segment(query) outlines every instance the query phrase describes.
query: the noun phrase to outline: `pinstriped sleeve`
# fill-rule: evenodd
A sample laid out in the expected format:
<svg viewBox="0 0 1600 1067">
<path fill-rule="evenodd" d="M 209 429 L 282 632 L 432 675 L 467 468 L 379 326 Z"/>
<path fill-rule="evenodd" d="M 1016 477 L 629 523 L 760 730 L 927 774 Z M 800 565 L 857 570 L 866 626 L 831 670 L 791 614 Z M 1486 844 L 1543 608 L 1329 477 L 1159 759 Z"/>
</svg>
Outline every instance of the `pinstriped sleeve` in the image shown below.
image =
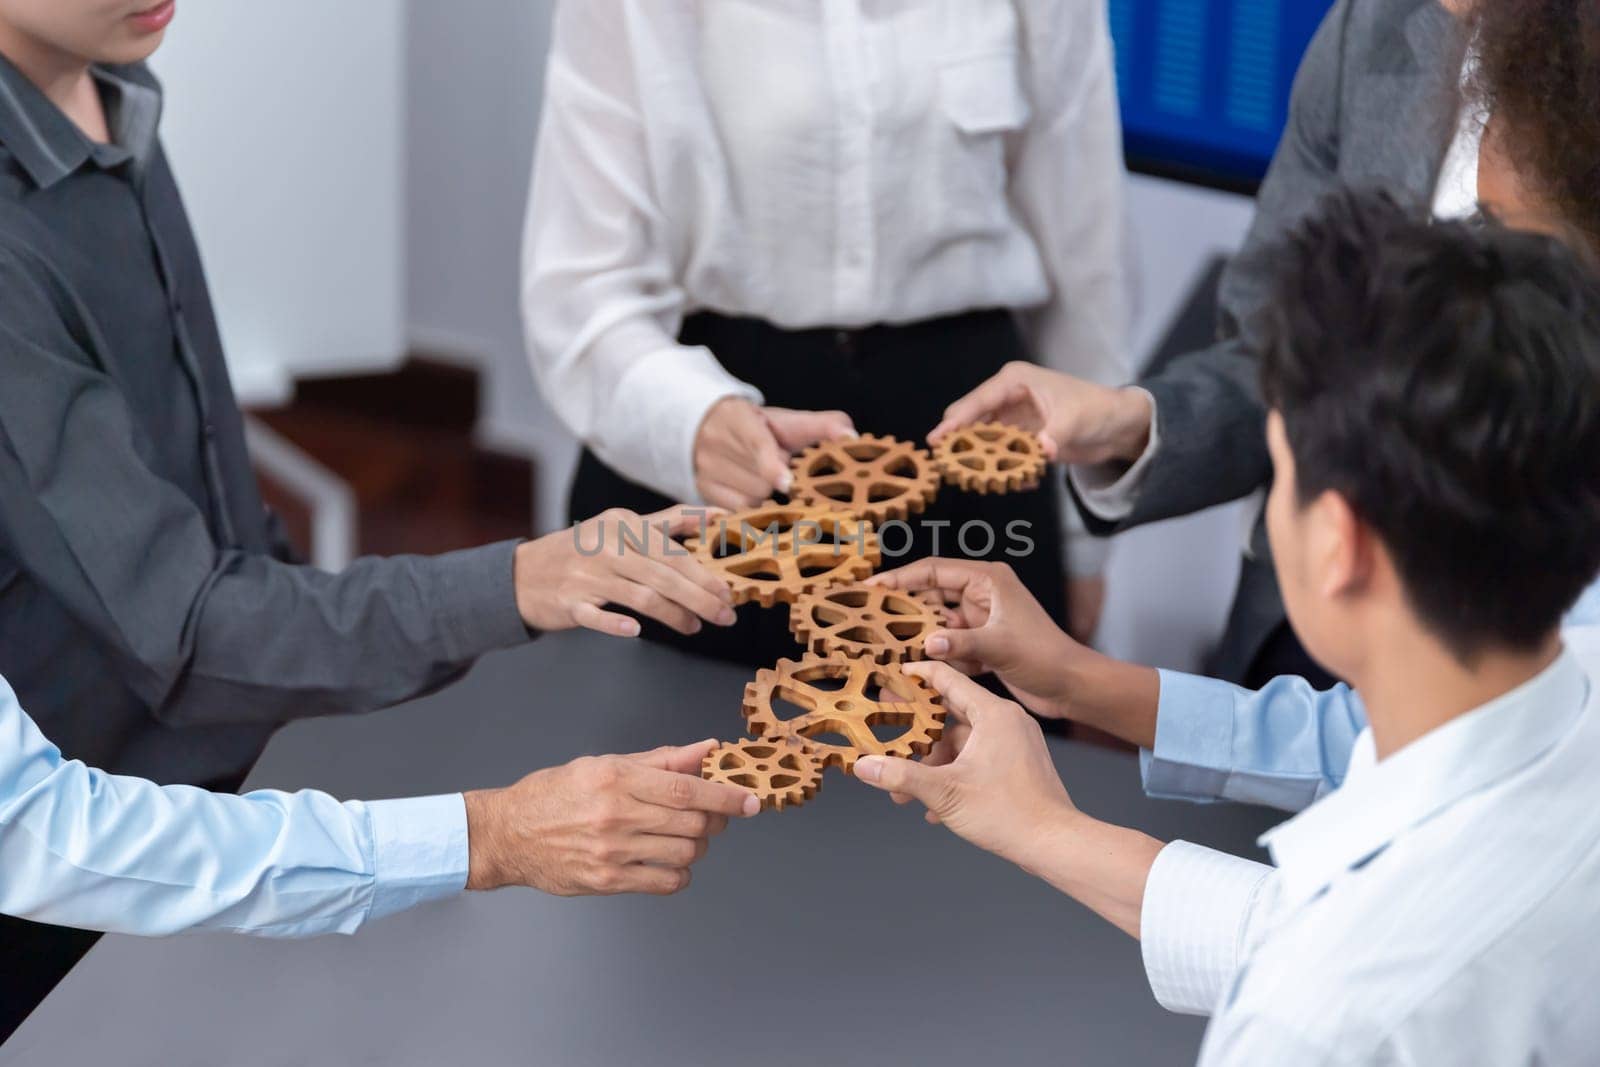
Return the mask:
<svg viewBox="0 0 1600 1067">
<path fill-rule="evenodd" d="M 1158 856 L 1147 881 L 1141 917 L 1142 954 L 1152 991 L 1160 1004 L 1172 1012 L 1209 1016 L 1219 1003 L 1245 955 L 1249 931 L 1276 876 L 1272 867 L 1180 841 L 1168 845 Z"/>
</svg>

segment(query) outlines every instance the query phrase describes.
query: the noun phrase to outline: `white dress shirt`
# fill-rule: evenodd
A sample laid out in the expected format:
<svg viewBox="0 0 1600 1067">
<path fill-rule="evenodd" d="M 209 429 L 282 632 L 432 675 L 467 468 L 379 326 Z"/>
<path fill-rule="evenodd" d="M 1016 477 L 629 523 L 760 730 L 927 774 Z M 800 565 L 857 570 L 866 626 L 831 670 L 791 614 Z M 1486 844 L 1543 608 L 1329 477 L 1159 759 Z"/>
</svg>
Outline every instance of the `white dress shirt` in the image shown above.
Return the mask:
<svg viewBox="0 0 1600 1067">
<path fill-rule="evenodd" d="M 1358 737 L 1343 786 L 1263 837 L 1276 869 L 1178 841 L 1161 852 L 1148 880 L 1142 918 L 1143 952 L 1153 991 L 1171 1010 L 1214 1014 L 1202 1053 L 1202 1065 L 1377 1063 L 1581 1063 L 1600 1048 L 1600 1016 L 1591 1009 L 1600 963 L 1590 941 L 1600 925 L 1600 806 L 1594 802 L 1594 766 L 1600 755 L 1600 693 L 1574 654 L 1564 651 L 1551 667 L 1521 687 L 1431 732 L 1383 761 L 1376 761 L 1370 730 Z"/>
<path fill-rule="evenodd" d="M 260 791 L 244 796 L 217 794 L 186 786 L 160 787 L 147 780 L 114 776 L 62 758 L 22 709 L 9 685 L 0 677 L 0 913 L 58 925 L 152 937 L 206 928 L 279 938 L 353 932 L 366 922 L 464 889 L 468 872 L 467 824 L 462 796 L 342 803 L 322 793 Z"/>
<path fill-rule="evenodd" d="M 565 0 L 558 4 L 524 250 L 523 308 L 531 361 L 545 395 L 566 425 L 612 468 L 675 499 L 697 500 L 691 450 L 709 407 L 726 396 L 762 397 L 726 373 L 707 349 L 679 346 L 675 338 L 685 314 L 703 309 L 766 320 L 786 329 L 906 323 L 992 306 L 1023 309 L 1032 349 L 1049 366 L 1113 385 L 1127 381 L 1123 171 L 1111 46 L 1104 0 L 724 0 L 703 4 L 646 0 Z"/>
</svg>

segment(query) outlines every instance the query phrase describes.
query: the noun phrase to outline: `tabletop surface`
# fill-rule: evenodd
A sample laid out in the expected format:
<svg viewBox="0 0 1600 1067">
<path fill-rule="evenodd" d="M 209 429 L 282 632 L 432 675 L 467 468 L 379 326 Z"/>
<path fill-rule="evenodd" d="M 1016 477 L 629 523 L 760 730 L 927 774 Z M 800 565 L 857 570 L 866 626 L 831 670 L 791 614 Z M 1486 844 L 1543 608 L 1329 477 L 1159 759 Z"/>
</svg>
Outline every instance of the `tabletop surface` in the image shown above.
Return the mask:
<svg viewBox="0 0 1600 1067">
<path fill-rule="evenodd" d="M 829 771 L 820 795 L 806 807 L 737 825 L 714 843 L 691 888 L 676 898 L 555 899 L 529 890 L 467 895 L 375 923 L 355 936 L 282 943 L 213 933 L 158 941 L 108 936 L 0 1052 L 0 1064 L 268 1065 L 616 1065 L 1005 1064 L 1144 1065 L 1193 1063 L 1204 1022 L 1163 1012 L 1151 998 L 1135 943 L 1048 886 L 970 847 L 838 771 Z M 279 733 L 250 779 L 250 787 L 321 788 L 350 799 L 414 795 L 498 785 L 580 755 L 741 736 L 740 696 L 751 671 L 637 643 L 566 633 L 487 659 L 453 688 L 377 715 L 299 723 Z M 1133 756 L 1079 743 L 1054 742 L 1055 758 L 1078 804 L 1093 815 L 1246 854 L 1271 817 L 1249 809 L 1168 804 L 1143 798 Z"/>
</svg>

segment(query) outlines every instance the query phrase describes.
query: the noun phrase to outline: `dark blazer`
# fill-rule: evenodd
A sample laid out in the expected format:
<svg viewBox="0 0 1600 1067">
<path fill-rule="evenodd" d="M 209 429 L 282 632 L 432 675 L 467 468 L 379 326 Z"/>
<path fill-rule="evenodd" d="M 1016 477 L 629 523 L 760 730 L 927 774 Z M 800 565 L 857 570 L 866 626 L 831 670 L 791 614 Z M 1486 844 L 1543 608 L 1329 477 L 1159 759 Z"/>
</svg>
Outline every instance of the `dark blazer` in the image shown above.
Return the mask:
<svg viewBox="0 0 1600 1067">
<path fill-rule="evenodd" d="M 1219 339 L 1213 346 L 1178 358 L 1160 373 L 1140 383 L 1156 400 L 1161 440 L 1128 520 L 1111 525 L 1084 511 L 1092 532 L 1102 534 L 1182 515 L 1250 495 L 1269 485 L 1271 475 L 1253 339 L 1258 312 L 1269 298 L 1277 269 L 1276 243 L 1330 191 L 1342 185 L 1385 188 L 1421 212 L 1429 211 L 1443 161 L 1457 126 L 1466 35 L 1460 22 L 1433 0 L 1340 0 L 1319 29 L 1296 77 L 1288 125 L 1260 193 L 1248 238 L 1221 281 Z M 1210 667 L 1218 676 L 1241 680 L 1268 637 L 1285 621 L 1284 611 L 1268 553 L 1264 526 L 1257 520 L 1226 633 Z"/>
</svg>

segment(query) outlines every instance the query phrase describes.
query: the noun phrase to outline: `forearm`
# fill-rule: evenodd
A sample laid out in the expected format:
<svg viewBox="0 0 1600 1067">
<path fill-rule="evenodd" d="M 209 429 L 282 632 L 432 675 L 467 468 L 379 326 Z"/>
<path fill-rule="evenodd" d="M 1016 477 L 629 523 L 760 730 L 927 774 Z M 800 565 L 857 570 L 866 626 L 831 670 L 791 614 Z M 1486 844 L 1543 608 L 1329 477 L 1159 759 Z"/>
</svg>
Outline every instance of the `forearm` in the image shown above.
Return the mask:
<svg viewBox="0 0 1600 1067">
<path fill-rule="evenodd" d="M 1160 678 L 1158 670 L 1125 662 L 1084 649 L 1069 659 L 1062 680 L 1057 702 L 1064 717 L 1109 734 L 1141 748 L 1153 748 L 1160 700 Z"/>
<path fill-rule="evenodd" d="M 41 736 L 0 681 L 0 871 L 0 912 L 62 925 L 154 937 L 205 927 L 277 938 L 352 932 L 371 919 L 459 891 L 467 877 L 465 820 L 459 796 L 373 803 L 339 802 L 325 794 L 261 792 L 241 797 L 111 775 L 66 760 Z"/>
<path fill-rule="evenodd" d="M 338 576 L 253 556 L 235 558 L 198 595 L 192 631 L 172 639 L 190 645 L 167 690 L 151 701 L 158 718 L 183 725 L 229 722 L 278 722 L 319 715 L 368 711 L 408 700 L 449 683 L 483 654 L 527 640 L 528 632 L 518 611 L 514 579 L 514 542 L 440 556 L 360 560 Z"/>
<path fill-rule="evenodd" d="M 1131 936 L 1140 937 L 1145 888 L 1151 870 L 1164 844 L 1142 833 L 1099 821 L 1070 808 L 1055 812 L 1012 860 L 1025 870 L 1067 894 Z"/>
</svg>

